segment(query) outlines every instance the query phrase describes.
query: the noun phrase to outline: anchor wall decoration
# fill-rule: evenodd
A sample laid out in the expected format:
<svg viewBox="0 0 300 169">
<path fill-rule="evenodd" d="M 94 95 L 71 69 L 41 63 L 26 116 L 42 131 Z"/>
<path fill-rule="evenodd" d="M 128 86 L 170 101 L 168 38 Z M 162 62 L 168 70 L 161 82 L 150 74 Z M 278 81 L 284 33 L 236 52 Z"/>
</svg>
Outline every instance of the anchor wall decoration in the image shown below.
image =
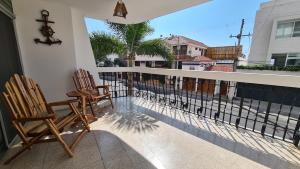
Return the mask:
<svg viewBox="0 0 300 169">
<path fill-rule="evenodd" d="M 49 11 L 45 10 L 43 10 L 41 11 L 42 19 L 38 19 L 35 21 L 43 23 L 42 27 L 39 30 L 41 33 L 45 38 L 45 40 L 43 41 L 38 38 L 36 38 L 34 39 L 35 43 L 37 43 L 48 44 L 49 46 L 53 44 L 59 44 L 59 46 L 62 42 L 61 40 L 57 39 L 56 40 L 53 36 L 55 32 L 54 31 L 49 25 L 50 24 L 54 24 L 55 22 L 49 20 Z"/>
</svg>

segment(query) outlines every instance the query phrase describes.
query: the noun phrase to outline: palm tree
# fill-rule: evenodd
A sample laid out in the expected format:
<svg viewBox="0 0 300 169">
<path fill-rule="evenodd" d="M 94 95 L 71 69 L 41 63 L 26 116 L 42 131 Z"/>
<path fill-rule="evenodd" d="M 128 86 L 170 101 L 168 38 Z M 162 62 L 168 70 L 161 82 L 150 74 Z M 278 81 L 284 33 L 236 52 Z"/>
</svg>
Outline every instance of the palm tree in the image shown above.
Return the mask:
<svg viewBox="0 0 300 169">
<path fill-rule="evenodd" d="M 92 33 L 90 37 L 94 54 L 96 59 L 104 59 L 109 54 L 114 53 L 120 56 L 128 59 L 128 66 L 132 67 L 136 55 L 146 55 L 153 56 L 158 55 L 164 58 L 169 64 L 173 61 L 174 57 L 172 51 L 162 39 L 145 40 L 145 37 L 153 33 L 154 29 L 150 27 L 149 22 L 141 22 L 143 23 L 125 25 L 123 24 L 112 23 L 108 23 L 109 28 L 113 31 L 113 35 L 102 33 Z M 132 95 L 132 75 L 130 72 L 128 75 L 128 81 L 129 95 Z"/>
</svg>

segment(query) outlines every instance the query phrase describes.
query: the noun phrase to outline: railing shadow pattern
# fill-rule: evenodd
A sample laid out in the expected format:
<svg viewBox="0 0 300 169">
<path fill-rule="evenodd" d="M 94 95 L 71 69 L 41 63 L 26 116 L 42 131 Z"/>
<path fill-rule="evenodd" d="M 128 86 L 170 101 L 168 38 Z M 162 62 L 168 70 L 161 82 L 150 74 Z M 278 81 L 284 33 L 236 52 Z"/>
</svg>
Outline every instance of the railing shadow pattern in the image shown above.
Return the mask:
<svg viewBox="0 0 300 169">
<path fill-rule="evenodd" d="M 261 135 L 283 140 L 289 142 L 293 142 L 297 147 L 300 139 L 300 109 L 299 104 L 300 98 L 300 89 L 254 84 L 250 84 L 231 81 L 223 81 L 211 79 L 203 79 L 184 77 L 178 75 L 170 76 L 154 74 L 149 74 L 137 72 L 133 73 L 133 86 L 134 96 L 158 103 L 180 110 L 184 113 L 194 114 L 200 118 L 201 117 L 212 119 L 217 123 L 227 123 L 236 127 L 236 129 L 243 129 L 252 131 L 261 134 Z M 111 92 L 114 97 L 128 97 L 128 73 L 124 72 L 99 73 L 102 84 L 107 84 L 111 86 Z"/>
<path fill-rule="evenodd" d="M 132 116 L 135 116 L 134 113 L 142 112 L 143 114 L 152 118 L 157 119 L 169 125 L 214 144 L 227 150 L 233 152 L 258 163 L 271 168 L 298 168 L 300 160 L 300 152 L 287 143 L 282 144 L 282 141 L 278 141 L 261 137 L 260 138 L 257 134 L 247 130 L 241 129 L 237 130 L 233 127 L 227 124 L 223 124 L 221 123 L 217 124 L 212 120 L 205 118 L 198 118 L 197 115 L 184 113 L 182 110 L 175 110 L 168 106 L 154 102 L 151 102 L 141 98 L 124 98 L 120 100 L 117 98 L 116 103 L 120 105 L 124 110 L 124 107 L 128 107 L 132 104 L 134 104 L 129 111 Z M 124 99 L 130 99 L 131 102 L 126 102 L 124 106 Z M 119 114 L 126 114 L 129 112 L 120 112 Z M 126 124 L 127 122 L 121 121 Z"/>
</svg>

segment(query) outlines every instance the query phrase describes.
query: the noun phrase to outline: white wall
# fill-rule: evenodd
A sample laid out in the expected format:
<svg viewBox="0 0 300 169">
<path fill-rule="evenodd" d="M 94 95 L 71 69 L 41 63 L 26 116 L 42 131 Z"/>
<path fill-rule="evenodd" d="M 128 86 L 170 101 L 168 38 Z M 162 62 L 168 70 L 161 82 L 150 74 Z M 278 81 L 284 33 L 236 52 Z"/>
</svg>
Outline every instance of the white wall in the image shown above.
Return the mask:
<svg viewBox="0 0 300 169">
<path fill-rule="evenodd" d="M 60 100 L 66 98 L 65 93 L 73 89 L 74 87 L 71 76 L 76 68 L 81 67 L 88 69 L 88 68 L 93 66 L 91 59 L 93 60 L 90 46 L 87 38 L 86 29 L 83 24 L 84 23 L 82 15 L 77 11 L 61 4 L 56 2 L 43 1 L 39 0 L 13 0 L 13 5 L 16 18 L 15 22 L 18 42 L 20 47 L 20 53 L 25 75 L 34 79 L 41 87 L 48 101 Z M 51 25 L 55 32 L 55 37 L 63 41 L 61 45 L 54 45 L 50 46 L 41 44 L 35 44 L 33 40 L 35 38 L 43 38 L 39 30 L 41 23 L 37 23 L 34 19 L 40 19 L 41 16 L 40 11 L 43 9 L 47 9 L 50 13 L 50 18 L 48 19 L 55 21 L 55 24 Z"/>
<path fill-rule="evenodd" d="M 165 59 L 160 56 L 154 56 L 142 55 L 139 55 L 135 56 L 135 61 L 165 61 Z"/>
<path fill-rule="evenodd" d="M 76 67 L 78 68 L 82 68 L 90 71 L 90 73 L 94 76 L 96 84 L 99 80 L 99 76 L 98 73 L 96 69 L 96 64 L 93 53 L 90 41 L 84 19 L 82 12 L 76 9 L 72 8 L 71 10 L 72 16 L 73 32 L 75 49 L 76 63 Z"/>
<path fill-rule="evenodd" d="M 195 68 L 194 69 L 194 70 L 203 71 L 205 70 L 205 67 L 200 65 L 182 65 L 182 70 L 191 70 L 191 67 Z"/>
<path fill-rule="evenodd" d="M 280 75 L 287 75 L 296 76 L 300 76 L 300 72 L 296 72 L 284 71 L 280 71 L 264 70 L 253 70 L 241 69 L 237 69 L 237 72 L 245 73 L 249 73 L 264 74 Z"/>
<path fill-rule="evenodd" d="M 283 20 L 296 19 L 300 19 L 300 0 L 273 0 L 273 1 L 262 4 L 259 11 L 257 11 L 256 18 L 253 35 L 252 44 L 248 60 L 249 64 L 255 64 L 253 63 L 262 64 L 269 63 L 272 53 L 283 53 L 296 52 L 300 52 L 300 46 L 298 45 L 300 42 L 300 38 L 276 39 L 275 38 L 277 26 L 277 22 Z"/>
<path fill-rule="evenodd" d="M 269 62 L 270 64 L 272 54 L 291 53 L 300 53 L 300 37 L 284 38 L 276 39 L 277 23 L 281 21 L 291 20 L 296 19 L 300 19 L 300 3 L 299 1 L 297 8 L 298 6 L 298 15 L 293 15 L 282 17 L 276 18 L 274 21 L 270 41 L 268 53 L 267 62 Z M 289 10 L 291 9 L 290 7 Z"/>
<path fill-rule="evenodd" d="M 205 53 L 200 51 L 202 50 L 199 50 L 199 48 L 203 50 L 207 49 L 202 47 L 189 44 L 188 47 L 188 51 L 187 50 L 188 53 L 186 54 L 193 56 L 203 56 L 204 54 Z M 190 54 L 189 52 L 190 50 L 191 52 Z M 197 47 L 197 51 L 196 49 Z"/>
</svg>

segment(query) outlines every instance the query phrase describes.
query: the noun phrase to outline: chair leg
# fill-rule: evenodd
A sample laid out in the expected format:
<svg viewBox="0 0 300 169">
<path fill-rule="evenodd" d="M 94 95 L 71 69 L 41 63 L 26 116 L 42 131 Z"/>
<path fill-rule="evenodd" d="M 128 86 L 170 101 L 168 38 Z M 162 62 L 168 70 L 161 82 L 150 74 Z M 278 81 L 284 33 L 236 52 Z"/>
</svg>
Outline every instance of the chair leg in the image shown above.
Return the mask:
<svg viewBox="0 0 300 169">
<path fill-rule="evenodd" d="M 109 96 L 109 98 L 112 108 L 114 108 L 114 107 L 111 96 Z"/>
<path fill-rule="evenodd" d="M 70 149 L 69 147 L 62 138 L 59 133 L 57 128 L 55 126 L 54 122 L 51 120 L 47 120 L 47 125 L 49 126 L 50 130 L 52 133 L 62 145 L 65 150 L 70 157 L 73 157 L 73 153 Z"/>
<path fill-rule="evenodd" d="M 88 99 L 88 103 L 90 107 L 92 113 L 95 118 L 96 116 L 92 103 L 90 99 Z"/>
<path fill-rule="evenodd" d="M 71 102 L 70 106 L 71 110 L 76 114 L 77 114 L 83 123 L 84 127 L 89 131 L 87 132 L 90 132 L 90 128 L 88 123 L 83 117 L 73 104 Z"/>
<path fill-rule="evenodd" d="M 38 136 L 32 139 L 27 143 L 29 144 L 24 144 L 24 147 L 20 150 L 14 155 L 12 156 L 4 162 L 5 165 L 9 164 L 9 163 L 24 152 L 26 151 L 24 150 L 29 150 L 33 144 L 37 143 L 45 134 L 45 133 L 49 131 L 45 131 L 43 132 Z"/>
</svg>

